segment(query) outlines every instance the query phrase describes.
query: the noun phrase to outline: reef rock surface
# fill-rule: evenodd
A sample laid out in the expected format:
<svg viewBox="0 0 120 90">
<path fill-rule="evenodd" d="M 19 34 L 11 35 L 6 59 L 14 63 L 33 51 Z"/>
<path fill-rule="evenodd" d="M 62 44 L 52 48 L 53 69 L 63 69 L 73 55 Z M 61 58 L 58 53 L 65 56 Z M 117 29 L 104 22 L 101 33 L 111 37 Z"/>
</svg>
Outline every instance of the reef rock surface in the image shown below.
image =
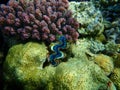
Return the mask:
<svg viewBox="0 0 120 90">
<path fill-rule="evenodd" d="M 104 29 L 103 20 L 103 18 L 101 12 L 97 9 L 95 7 L 92 2 L 70 2 L 70 6 L 69 9 L 72 10 L 73 14 L 73 17 L 75 17 L 81 25 L 80 29 L 78 30 L 80 34 L 85 35 L 89 35 L 93 36 L 94 35 L 98 35 L 102 33 Z"/>
<path fill-rule="evenodd" d="M 19 88 L 23 90 L 106 90 L 110 88 L 114 88 L 110 90 L 114 90 L 115 87 L 111 80 L 105 75 L 103 70 L 100 67 L 87 57 L 86 52 L 89 45 L 85 40 L 78 40 L 76 44 L 72 44 L 70 47 L 72 47 L 71 52 L 75 56 L 67 58 L 68 60 L 65 62 L 61 62 L 58 66 L 54 67 L 51 65 L 50 65 L 43 67 L 43 65 L 47 56 L 47 50 L 45 45 L 31 42 L 29 42 L 26 44 L 22 44 L 14 46 L 10 49 L 5 62 L 4 63 L 4 69 L 5 85 L 4 90 L 8 90 L 15 89 Z M 78 50 L 79 52 L 74 53 L 76 52 L 73 50 Z M 110 85 L 108 84 L 111 83 Z M 85 45 L 86 43 L 86 47 Z"/>
</svg>

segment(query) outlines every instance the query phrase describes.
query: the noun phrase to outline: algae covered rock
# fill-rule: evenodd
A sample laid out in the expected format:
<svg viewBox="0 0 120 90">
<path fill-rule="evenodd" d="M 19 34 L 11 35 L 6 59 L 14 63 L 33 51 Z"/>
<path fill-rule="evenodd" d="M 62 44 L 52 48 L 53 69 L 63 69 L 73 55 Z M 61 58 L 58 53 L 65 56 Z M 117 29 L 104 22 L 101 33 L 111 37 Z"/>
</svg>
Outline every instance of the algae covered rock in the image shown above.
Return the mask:
<svg viewBox="0 0 120 90">
<path fill-rule="evenodd" d="M 105 75 L 109 75 L 113 70 L 114 68 L 113 59 L 110 57 L 106 55 L 102 54 L 94 54 L 93 51 L 95 52 L 96 51 L 97 52 L 101 50 L 103 49 L 101 48 L 105 49 L 104 46 L 101 46 L 101 43 L 96 43 L 95 41 L 91 41 L 90 39 L 90 41 L 86 39 L 81 39 L 83 40 L 78 40 L 75 45 L 71 45 L 71 52 L 75 55 L 73 56 L 78 58 L 79 56 L 81 58 L 82 57 L 86 58 L 84 57 L 89 58 L 90 61 L 91 59 L 100 67 L 102 67 L 100 68 L 104 71 Z M 87 57 L 86 56 L 86 55 L 90 55 Z M 94 44 L 95 43 L 97 44 Z"/>
<path fill-rule="evenodd" d="M 80 40 L 80 39 L 75 43 L 77 44 L 72 44 L 71 47 L 71 53 L 73 53 L 73 58 L 68 59 L 68 62 L 65 62 L 61 63 L 57 68 L 56 66 L 56 71 L 54 77 L 55 79 L 53 83 L 55 83 L 57 82 L 55 89 L 58 90 L 62 90 L 62 88 L 67 88 L 64 90 L 106 90 L 112 88 L 111 90 L 116 90 L 115 86 L 114 85 L 109 78 L 107 78 L 106 74 L 105 76 L 104 70 L 99 67 L 99 65 L 95 64 L 91 59 L 87 57 L 86 53 L 92 54 L 88 52 L 88 48 L 90 47 L 90 42 L 89 44 L 88 40 L 84 39 Z M 109 87 L 108 84 L 110 81 L 111 85 Z"/>
<path fill-rule="evenodd" d="M 7 56 L 6 61 L 4 63 L 4 74 L 6 86 L 5 85 L 5 90 L 9 90 L 9 89 L 11 90 L 11 87 L 13 87 L 12 89 L 17 87 L 20 88 L 21 90 L 25 89 L 23 90 L 36 90 L 38 88 L 44 88 L 46 83 L 47 83 L 46 80 L 49 81 L 49 76 L 52 75 L 54 70 L 51 69 L 50 67 L 46 70 L 43 71 L 43 63 L 45 62 L 46 56 L 48 52 L 45 45 L 43 44 L 41 44 L 30 42 L 26 44 L 21 44 L 14 46 L 11 48 L 10 49 Z M 49 75 L 48 72 L 49 70 L 52 70 L 52 71 L 49 72 Z M 17 86 L 15 87 L 13 86 Z"/>
<path fill-rule="evenodd" d="M 75 54 L 74 55 L 73 57 L 65 58 L 67 59 L 66 62 L 61 62 L 58 66 L 54 67 L 51 65 L 45 66 L 43 69 L 43 65 L 45 61 L 47 53 L 48 52 L 45 45 L 43 44 L 41 44 L 30 42 L 26 44 L 20 44 L 12 47 L 9 51 L 5 62 L 4 63 L 4 69 L 5 85 L 4 90 L 18 89 L 18 88 L 22 90 L 106 90 L 109 88 L 115 88 L 115 87 L 111 80 L 105 75 L 103 70 L 96 64 L 91 59 L 90 61 L 86 54 L 89 44 L 90 43 L 85 40 L 84 39 L 82 40 L 78 40 L 76 44 L 72 44 L 71 47 L 74 47 L 71 49 L 71 53 Z M 112 85 L 113 86 L 108 86 L 109 81 Z M 78 51 L 73 51 L 76 50 Z M 114 90 L 116 89 L 111 89 Z"/>
<path fill-rule="evenodd" d="M 120 68 L 115 68 L 113 72 L 110 77 L 110 78 L 116 86 L 117 90 L 120 90 Z"/>
<path fill-rule="evenodd" d="M 116 54 L 116 55 L 114 59 L 116 59 L 114 61 L 115 67 L 116 67 L 120 68 L 120 53 Z"/>
<path fill-rule="evenodd" d="M 75 44 L 71 44 L 70 46 L 71 52 L 74 56 L 74 57 L 78 57 L 76 58 L 80 57 L 78 58 L 85 56 L 85 53 L 89 51 L 88 50 L 90 46 L 90 44 L 88 40 L 86 39 L 81 39 L 77 40 Z"/>
<path fill-rule="evenodd" d="M 101 52 L 105 50 L 105 45 L 101 43 L 101 42 L 97 40 L 92 40 L 92 38 L 89 42 L 90 44 L 90 48 L 89 48 L 91 52 L 95 54 Z"/>
<path fill-rule="evenodd" d="M 72 10 L 73 14 L 73 18 L 74 16 L 81 25 L 81 27 L 79 29 L 79 33 L 83 35 L 91 35 L 89 36 L 97 35 L 101 34 L 103 31 L 104 30 L 103 19 L 101 12 L 95 8 L 92 2 L 70 2 L 70 6 L 69 9 Z"/>
<path fill-rule="evenodd" d="M 109 42 L 105 44 L 105 48 L 108 53 L 115 54 L 119 52 L 120 50 L 120 44 L 115 44 L 114 42 L 110 41 Z"/>
<path fill-rule="evenodd" d="M 114 66 L 112 58 L 106 55 L 102 54 L 99 54 L 95 56 L 94 60 L 98 65 L 99 67 L 100 65 L 101 69 L 103 69 L 105 73 L 107 76 L 110 75 L 111 71 L 112 72 L 114 68 Z"/>
<path fill-rule="evenodd" d="M 55 89 L 53 90 L 107 90 L 107 83 L 110 81 L 109 78 L 106 77 L 103 72 L 98 66 L 94 64 L 94 62 L 87 61 L 86 57 L 82 56 L 84 57 L 78 58 L 70 58 L 68 62 L 66 63 L 61 63 L 56 69 L 55 75 L 54 78 L 55 78 L 53 82 L 55 86 L 54 87 Z"/>
<path fill-rule="evenodd" d="M 111 41 L 117 44 L 119 44 L 120 42 L 120 0 L 92 0 L 92 1 L 96 7 L 97 9 L 98 7 L 101 12 L 104 19 L 104 27 L 105 25 L 104 30 L 104 34 L 106 37 L 107 41 Z"/>
<path fill-rule="evenodd" d="M 81 39 L 79 39 L 76 43 L 76 45 L 72 44 L 71 47 L 72 52 L 71 50 L 71 52 L 76 56 L 80 56 L 81 53 L 83 56 L 83 51 L 85 53 L 89 53 L 89 51 L 94 54 L 101 52 L 104 50 L 105 50 L 105 45 L 98 41 L 93 40 L 91 39 L 92 40 L 84 39 L 79 40 Z"/>
</svg>

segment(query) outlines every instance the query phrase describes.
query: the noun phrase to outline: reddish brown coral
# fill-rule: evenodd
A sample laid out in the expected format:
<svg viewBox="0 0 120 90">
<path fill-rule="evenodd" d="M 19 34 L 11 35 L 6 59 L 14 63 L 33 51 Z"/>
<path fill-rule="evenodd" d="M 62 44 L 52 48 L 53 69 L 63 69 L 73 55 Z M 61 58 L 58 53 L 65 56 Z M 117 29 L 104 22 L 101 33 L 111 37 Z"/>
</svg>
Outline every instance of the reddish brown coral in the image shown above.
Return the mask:
<svg viewBox="0 0 120 90">
<path fill-rule="evenodd" d="M 42 41 L 52 42 L 58 40 L 56 39 L 59 35 L 63 35 L 68 39 L 66 40 L 71 40 L 76 41 L 79 35 L 77 31 L 79 24 L 73 17 L 72 19 L 72 13 L 69 9 L 68 11 L 68 0 L 35 0 L 27 2 L 28 1 L 22 0 L 17 1 L 13 0 L 10 0 L 7 5 L 2 4 L 0 7 L 0 28 L 2 31 L 4 35 L 12 37 L 13 36 L 19 39 L 25 40 L 30 39 L 34 39 Z"/>
</svg>

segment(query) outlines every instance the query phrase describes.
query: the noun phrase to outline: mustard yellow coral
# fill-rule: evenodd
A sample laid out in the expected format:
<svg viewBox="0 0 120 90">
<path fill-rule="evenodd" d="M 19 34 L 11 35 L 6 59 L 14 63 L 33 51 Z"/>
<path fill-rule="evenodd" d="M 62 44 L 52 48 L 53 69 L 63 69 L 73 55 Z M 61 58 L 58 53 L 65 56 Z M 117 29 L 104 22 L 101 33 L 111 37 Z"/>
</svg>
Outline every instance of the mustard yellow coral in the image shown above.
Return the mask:
<svg viewBox="0 0 120 90">
<path fill-rule="evenodd" d="M 103 69 L 106 75 L 108 75 L 112 72 L 114 68 L 114 64 L 113 63 L 112 58 L 106 55 L 101 54 L 97 54 L 99 55 L 96 55 L 94 59 L 95 60 L 95 64 L 96 62 L 101 68 L 102 69 Z"/>
</svg>

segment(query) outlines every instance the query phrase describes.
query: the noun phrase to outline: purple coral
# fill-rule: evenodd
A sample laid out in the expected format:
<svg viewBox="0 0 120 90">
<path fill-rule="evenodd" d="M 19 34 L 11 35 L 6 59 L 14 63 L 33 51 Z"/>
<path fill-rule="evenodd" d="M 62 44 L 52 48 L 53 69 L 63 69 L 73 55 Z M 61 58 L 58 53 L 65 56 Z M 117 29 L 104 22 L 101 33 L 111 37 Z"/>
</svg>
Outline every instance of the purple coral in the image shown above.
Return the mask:
<svg viewBox="0 0 120 90">
<path fill-rule="evenodd" d="M 4 35 L 12 37 L 13 36 L 19 39 L 25 40 L 30 39 L 34 39 L 42 41 L 47 41 L 52 42 L 57 40 L 57 36 L 62 35 L 64 35 L 67 39 L 68 40 L 76 41 L 79 35 L 77 31 L 79 24 L 73 17 L 72 19 L 72 13 L 69 9 L 68 11 L 68 0 L 35 0 L 27 2 L 28 1 L 22 0 L 17 1 L 15 0 L 10 0 L 7 5 L 1 4 L 0 9 L 0 28 L 2 31 Z"/>
</svg>

